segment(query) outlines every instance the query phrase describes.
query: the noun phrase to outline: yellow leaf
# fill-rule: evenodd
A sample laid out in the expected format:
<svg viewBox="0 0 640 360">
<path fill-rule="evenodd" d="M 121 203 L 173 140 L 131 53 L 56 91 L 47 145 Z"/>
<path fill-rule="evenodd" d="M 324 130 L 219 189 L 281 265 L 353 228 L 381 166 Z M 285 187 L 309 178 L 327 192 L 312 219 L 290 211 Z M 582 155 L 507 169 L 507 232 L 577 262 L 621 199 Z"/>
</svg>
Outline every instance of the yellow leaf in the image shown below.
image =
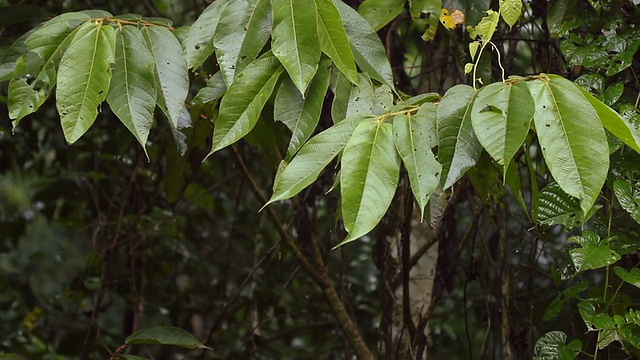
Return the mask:
<svg viewBox="0 0 640 360">
<path fill-rule="evenodd" d="M 456 28 L 456 24 L 454 20 L 447 9 L 443 8 L 442 7 L 439 19 L 443 26 L 448 29 L 450 30 Z"/>
</svg>

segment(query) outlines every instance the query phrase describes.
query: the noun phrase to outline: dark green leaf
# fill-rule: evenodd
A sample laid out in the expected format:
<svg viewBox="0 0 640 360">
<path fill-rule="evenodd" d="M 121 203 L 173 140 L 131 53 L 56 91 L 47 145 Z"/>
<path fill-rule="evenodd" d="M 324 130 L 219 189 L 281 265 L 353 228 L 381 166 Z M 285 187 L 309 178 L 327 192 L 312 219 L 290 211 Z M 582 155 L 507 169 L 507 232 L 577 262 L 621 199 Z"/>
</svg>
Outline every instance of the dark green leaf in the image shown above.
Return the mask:
<svg viewBox="0 0 640 360">
<path fill-rule="evenodd" d="M 613 188 L 615 195 L 623 209 L 627 211 L 636 222 L 640 223 L 640 190 L 633 186 L 629 182 L 622 180 L 615 180 L 613 186 Z"/>
<path fill-rule="evenodd" d="M 180 328 L 168 326 L 160 326 L 156 327 L 152 327 L 139 330 L 130 335 L 125 341 L 125 344 L 130 345 L 138 345 L 155 344 L 179 346 L 180 347 L 192 349 L 211 349 L 204 345 L 192 335 L 186 331 Z"/>
<path fill-rule="evenodd" d="M 379 30 L 390 22 L 400 14 L 404 9 L 405 0 L 364 0 L 358 8 L 358 11 L 369 23 L 373 27 L 375 31 Z"/>
<path fill-rule="evenodd" d="M 217 72 L 211 76 L 207 82 L 206 87 L 200 89 L 192 101 L 195 104 L 202 104 L 214 101 L 218 99 L 223 96 L 227 89 L 221 72 Z"/>
<path fill-rule="evenodd" d="M 570 250 L 570 255 L 577 273 L 591 269 L 595 269 L 607 266 L 612 264 L 621 259 L 619 254 L 609 248 L 607 243 L 609 239 L 601 240 L 598 235 L 591 231 L 584 231 L 582 235 L 569 238 L 569 242 L 579 243 L 580 247 L 575 249 Z"/>
<path fill-rule="evenodd" d="M 628 271 L 623 268 L 619 267 L 615 266 L 617 267 L 614 267 L 614 271 L 621 279 L 630 284 L 640 288 L 640 269 L 638 268 L 632 268 L 631 271 Z"/>
</svg>

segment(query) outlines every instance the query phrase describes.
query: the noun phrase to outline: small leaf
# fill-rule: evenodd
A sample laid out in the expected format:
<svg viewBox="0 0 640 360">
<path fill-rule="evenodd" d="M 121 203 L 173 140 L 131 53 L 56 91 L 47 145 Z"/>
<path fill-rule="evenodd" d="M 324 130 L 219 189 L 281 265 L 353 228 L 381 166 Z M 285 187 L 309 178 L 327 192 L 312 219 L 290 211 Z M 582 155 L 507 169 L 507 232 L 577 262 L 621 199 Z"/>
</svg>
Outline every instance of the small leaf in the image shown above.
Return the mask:
<svg viewBox="0 0 640 360">
<path fill-rule="evenodd" d="M 192 335 L 181 328 L 168 326 L 160 326 L 156 327 L 145 328 L 137 331 L 132 334 L 125 340 L 125 344 L 130 345 L 141 345 L 152 344 L 171 345 L 191 349 L 211 349 L 204 345 Z"/>
<path fill-rule="evenodd" d="M 425 103 L 416 114 L 410 117 L 399 115 L 393 120 L 394 139 L 397 150 L 401 157 L 408 174 L 412 191 L 420 210 L 421 222 L 424 218 L 424 210 L 432 194 L 438 186 L 442 165 L 438 163 L 431 149 L 438 145 L 435 123 L 436 119 L 436 105 L 429 103 Z"/>
<path fill-rule="evenodd" d="M 601 240 L 598 235 L 591 231 L 584 231 L 582 235 L 570 237 L 568 241 L 577 243 L 582 247 L 573 249 L 569 252 L 577 273 L 591 269 L 595 269 L 607 266 L 612 264 L 621 259 L 619 254 L 609 248 L 607 244 L 608 240 Z"/>
<path fill-rule="evenodd" d="M 352 8 L 340 0 L 333 0 L 333 1 L 341 16 L 345 31 L 349 39 L 355 60 L 362 71 L 367 73 L 372 78 L 386 85 L 391 89 L 395 89 L 391 67 L 389 63 L 385 49 L 376 32 L 366 20 Z"/>
<path fill-rule="evenodd" d="M 548 75 L 544 78 L 529 83 L 536 107 L 534 120 L 539 142 L 547 165 L 552 176 L 566 193 L 580 200 L 580 205 L 585 217 L 594 203 L 604 183 L 608 172 L 609 164 L 608 145 L 605 132 L 595 110 L 582 94 L 578 87 L 570 81 L 555 75 Z"/>
<path fill-rule="evenodd" d="M 476 164 L 482 152 L 482 147 L 475 135 L 471 122 L 471 110 L 476 94 L 475 90 L 467 85 L 456 85 L 448 90 L 443 97 L 437 111 L 437 126 L 439 143 L 438 160 L 443 166 L 441 181 L 445 181 L 442 188 L 447 189 L 455 183 L 472 167 Z"/>
<path fill-rule="evenodd" d="M 78 30 L 60 62 L 57 78 L 56 105 L 61 118 L 61 122 L 66 141 L 71 144 L 81 137 L 92 125 L 98 113 L 98 107 L 106 98 L 111 78 L 111 66 L 114 62 L 115 42 L 115 32 L 112 26 L 103 26 L 102 23 L 86 22 Z"/>
<path fill-rule="evenodd" d="M 290 79 L 285 79 L 281 84 L 276 95 L 274 106 L 274 120 L 283 122 L 292 132 L 292 136 L 287 151 L 287 159 L 291 159 L 292 157 L 309 138 L 313 133 L 319 121 L 323 103 L 329 84 L 330 62 L 328 58 L 324 58 L 321 62 L 317 72 L 309 87 L 305 98 L 295 86 Z"/>
<path fill-rule="evenodd" d="M 233 0 L 219 0 L 211 3 L 202 13 L 190 27 L 182 43 L 183 48 L 188 68 L 196 68 L 202 64 L 214 51 L 213 41 L 213 37 L 215 33 L 223 11 Z"/>
<path fill-rule="evenodd" d="M 434 39 L 438 28 L 439 16 L 442 6 L 442 0 L 409 0 L 409 7 L 413 20 L 419 24 L 424 24 L 425 28 L 423 35 L 420 37 L 425 41 L 430 41 Z"/>
<path fill-rule="evenodd" d="M 284 161 L 278 169 L 274 183 L 273 194 L 263 208 L 276 201 L 284 200 L 292 197 L 314 182 L 323 169 L 333 160 L 344 147 L 359 123 L 366 119 L 374 119 L 374 117 L 358 115 L 353 117 L 346 119 L 327 129 L 321 132 L 312 138 L 305 144 L 301 148 L 292 160 L 288 165 Z"/>
<path fill-rule="evenodd" d="M 505 22 L 509 25 L 510 29 L 516 23 L 522 12 L 522 0 L 500 0 L 500 13 Z"/>
<path fill-rule="evenodd" d="M 282 67 L 276 58 L 270 54 L 266 55 L 254 61 L 243 70 L 222 98 L 219 111 L 220 115 L 215 124 L 211 154 L 225 147 L 234 143 L 251 131 L 255 125 L 265 104 L 271 95 L 282 71 Z"/>
<path fill-rule="evenodd" d="M 153 58 L 155 69 L 155 81 L 158 88 L 158 103 L 163 111 L 174 127 L 177 127 L 179 118 L 184 106 L 185 101 L 188 94 L 189 86 L 189 77 L 186 62 L 182 55 L 180 43 L 168 29 L 160 26 L 144 26 L 142 32 L 147 46 Z"/>
<path fill-rule="evenodd" d="M 372 120 L 361 122 L 358 126 L 349 140 L 342 155 L 340 176 L 341 206 L 344 226 L 349 235 L 339 244 L 334 249 L 367 234 L 377 225 L 384 215 L 392 200 L 398 184 L 400 161 L 393 142 L 393 126 L 388 123 Z"/>
<path fill-rule="evenodd" d="M 345 75 L 350 82 L 357 86 L 357 71 L 354 58 L 339 12 L 331 0 L 318 0 L 316 2 L 318 13 L 318 29 L 322 52 L 326 54 L 334 63 L 341 73 Z"/>
<path fill-rule="evenodd" d="M 303 95 L 317 70 L 321 52 L 317 26 L 317 14 L 315 0 L 272 0 L 273 14 L 272 49 L 273 53 L 281 62 L 293 82 Z"/>
<path fill-rule="evenodd" d="M 203 104 L 217 100 L 225 93 L 227 89 L 221 72 L 215 72 L 207 81 L 206 87 L 200 89 L 192 101 L 193 104 Z"/>
<path fill-rule="evenodd" d="M 575 358 L 582 348 L 582 344 L 579 340 L 575 340 L 566 345 L 567 335 L 561 331 L 552 331 L 547 333 L 536 342 L 534 349 L 534 360 L 571 360 Z"/>
<path fill-rule="evenodd" d="M 622 208 L 626 210 L 636 222 L 640 223 L 640 190 L 633 186 L 629 182 L 622 180 L 616 180 L 613 185 L 613 189 L 616 196 Z"/>
<path fill-rule="evenodd" d="M 358 8 L 358 11 L 369 23 L 373 27 L 375 31 L 379 30 L 390 22 L 400 14 L 404 9 L 405 0 L 364 0 Z"/>
<path fill-rule="evenodd" d="M 538 199 L 538 206 L 533 209 L 534 219 L 538 224 L 552 225 L 561 224 L 568 228 L 577 227 L 583 223 L 583 213 L 579 206 L 579 202 L 576 198 L 572 197 L 562 190 L 556 182 L 550 184 L 540 191 Z M 587 216 L 588 219 L 595 211 L 591 211 Z"/>
<path fill-rule="evenodd" d="M 632 268 L 631 271 L 628 271 L 623 268 L 615 266 L 614 271 L 621 279 L 630 284 L 636 287 L 640 287 L 640 268 Z"/>
<path fill-rule="evenodd" d="M 455 29 L 456 25 L 448 10 L 444 8 L 442 8 L 439 16 L 439 20 L 442 25 L 449 30 Z"/>
<path fill-rule="evenodd" d="M 481 41 L 485 42 L 490 41 L 497 27 L 498 22 L 500 14 L 490 9 L 486 11 L 487 15 L 481 19 L 480 23 L 477 26 L 469 28 L 469 36 L 474 40 L 479 37 Z"/>
<path fill-rule="evenodd" d="M 136 26 L 125 26 L 117 30 L 116 43 L 116 55 L 112 81 L 107 100 L 109 105 L 114 113 L 136 138 L 146 153 L 146 143 L 154 117 L 154 111 L 157 100 L 157 90 L 155 84 L 155 74 L 154 57 L 147 47 L 141 32 Z"/>
</svg>

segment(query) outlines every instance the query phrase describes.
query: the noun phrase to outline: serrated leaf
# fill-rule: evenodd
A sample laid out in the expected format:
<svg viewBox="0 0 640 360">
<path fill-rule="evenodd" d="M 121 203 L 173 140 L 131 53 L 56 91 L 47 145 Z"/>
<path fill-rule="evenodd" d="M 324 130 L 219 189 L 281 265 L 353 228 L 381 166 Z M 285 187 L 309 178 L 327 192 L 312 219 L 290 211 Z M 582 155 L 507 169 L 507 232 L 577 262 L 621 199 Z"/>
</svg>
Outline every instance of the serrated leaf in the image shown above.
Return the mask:
<svg viewBox="0 0 640 360">
<path fill-rule="evenodd" d="M 357 86 L 357 71 L 353 53 L 349 45 L 349 41 L 341 20 L 339 12 L 331 0 L 316 0 L 318 15 L 318 31 L 321 47 L 321 51 L 327 55 L 334 63 L 340 72 L 345 75 L 350 82 Z"/>
<path fill-rule="evenodd" d="M 627 120 L 618 113 L 597 99 L 587 91 L 581 87 L 578 87 L 584 96 L 594 108 L 600 120 L 605 128 L 624 143 L 640 154 L 640 131 Z"/>
<path fill-rule="evenodd" d="M 549 75 L 541 79 L 532 81 L 529 85 L 536 107 L 534 119 L 539 142 L 547 165 L 552 176 L 566 193 L 580 200 L 580 205 L 585 217 L 593 205 L 603 185 L 607 175 L 609 166 L 608 144 L 605 133 L 597 113 L 576 85 L 570 81 L 556 75 Z"/>
<path fill-rule="evenodd" d="M 575 358 L 582 348 L 582 343 L 578 340 L 574 340 L 567 345 L 566 344 L 567 337 L 565 333 L 561 331 L 551 331 L 542 336 L 536 343 L 534 349 L 534 360 L 571 360 Z"/>
<path fill-rule="evenodd" d="M 213 41 L 218 62 L 227 87 L 232 83 L 236 75 L 240 73 L 249 63 L 255 59 L 270 37 L 272 27 L 272 19 L 271 4 L 269 0 L 239 0 L 232 3 L 223 10 Z"/>
<path fill-rule="evenodd" d="M 393 121 L 394 139 L 397 150 L 407 171 L 412 191 L 420 210 L 422 222 L 424 218 L 424 210 L 432 193 L 438 187 L 442 165 L 436 160 L 432 150 L 438 144 L 436 128 L 436 105 L 429 103 L 422 105 L 417 113 L 413 116 L 399 115 L 395 117 Z"/>
<path fill-rule="evenodd" d="M 640 288 L 640 268 L 633 268 L 629 271 L 623 268 L 615 266 L 614 271 L 621 279 L 630 284 L 636 287 Z"/>
<path fill-rule="evenodd" d="M 405 0 L 364 0 L 358 8 L 358 11 L 369 23 L 373 27 L 375 31 L 379 30 L 390 22 L 400 14 L 404 9 Z"/>
<path fill-rule="evenodd" d="M 182 43 L 184 53 L 188 68 L 196 68 L 202 64 L 214 51 L 213 38 L 219 23 L 222 12 L 233 0 L 218 0 L 210 4 L 202 13 L 190 27 Z"/>
<path fill-rule="evenodd" d="M 390 123 L 368 120 L 360 123 L 347 143 L 342 155 L 340 176 L 341 206 L 344 226 L 348 233 L 347 237 L 340 243 L 334 247 L 334 249 L 367 234 L 377 225 L 386 212 L 393 198 L 398 184 L 400 164 L 400 159 L 394 145 L 393 136 L 393 127 Z"/>
<path fill-rule="evenodd" d="M 358 125 L 362 121 L 366 119 L 373 120 L 372 116 L 366 116 L 358 115 L 351 118 L 346 119 L 319 133 L 304 144 L 288 165 L 287 162 L 281 163 L 275 178 L 272 196 L 263 208 L 274 202 L 284 200 L 292 197 L 314 182 L 323 169 L 333 160 L 344 147 Z"/>
<path fill-rule="evenodd" d="M 487 151 L 503 168 L 503 179 L 506 179 L 506 172 L 511 160 L 522 145 L 528 133 L 535 110 L 533 100 L 525 83 L 521 82 L 507 84 L 498 82 L 482 88 L 479 92 L 472 107 L 471 120 L 477 139 Z"/>
<path fill-rule="evenodd" d="M 303 95 L 317 70 L 321 52 L 317 26 L 317 14 L 315 0 L 272 0 L 273 12 L 272 52 L 280 60 L 293 82 Z"/>
<path fill-rule="evenodd" d="M 469 85 L 456 85 L 448 90 L 443 97 L 437 111 L 437 126 L 439 143 L 438 160 L 443 166 L 441 181 L 445 181 L 442 188 L 447 189 L 459 180 L 469 169 L 475 165 L 482 152 L 482 146 L 477 139 L 471 123 L 471 110 L 477 92 Z"/>
<path fill-rule="evenodd" d="M 584 231 L 582 235 L 569 238 L 569 241 L 579 244 L 580 248 L 573 249 L 569 252 L 577 273 L 591 269 L 596 269 L 610 265 L 617 261 L 621 258 L 619 254 L 609 248 L 607 239 L 601 240 L 597 234 L 591 231 Z"/>
<path fill-rule="evenodd" d="M 318 70 L 311 83 L 305 98 L 298 90 L 290 79 L 285 79 L 281 84 L 277 92 L 274 105 L 274 119 L 282 122 L 292 131 L 292 136 L 288 146 L 286 159 L 290 159 L 310 137 L 313 133 L 319 121 L 325 95 L 329 85 L 330 63 L 329 58 L 324 58 L 320 63 Z"/>
<path fill-rule="evenodd" d="M 114 113 L 136 138 L 146 153 L 146 143 L 153 121 L 158 91 L 155 84 L 155 72 L 154 57 L 147 47 L 141 32 L 136 26 L 124 26 L 117 31 L 116 38 L 116 55 L 111 87 L 107 96 L 107 102 Z"/>
<path fill-rule="evenodd" d="M 85 22 L 78 30 L 68 48 L 62 57 L 58 71 L 57 78 L 56 105 L 61 118 L 61 122 L 66 141 L 71 144 L 81 137 L 93 123 L 98 113 L 98 107 L 106 98 L 111 78 L 111 66 L 114 62 L 115 42 L 115 32 L 112 26 L 103 26 L 102 23 Z"/>
<path fill-rule="evenodd" d="M 522 0 L 500 0 L 500 13 L 505 22 L 509 25 L 510 28 L 516 23 L 522 12 Z"/>
<path fill-rule="evenodd" d="M 227 89 L 221 72 L 218 71 L 209 78 L 205 87 L 200 89 L 192 101 L 193 104 L 202 104 L 214 101 L 218 99 L 223 96 Z"/>
<path fill-rule="evenodd" d="M 622 208 L 626 210 L 636 222 L 640 223 L 640 190 L 630 184 L 626 181 L 622 180 L 616 180 L 613 185 L 613 189 L 616 196 Z"/>
<path fill-rule="evenodd" d="M 169 30 L 160 26 L 145 26 L 141 30 L 148 48 L 152 56 L 155 67 L 155 82 L 158 88 L 158 104 L 174 127 L 177 127 L 180 115 L 184 107 L 184 103 L 188 94 L 189 86 L 189 77 L 186 62 L 182 55 L 181 46 L 179 42 Z"/>
<path fill-rule="evenodd" d="M 342 19 L 343 25 L 351 46 L 355 61 L 362 71 L 367 73 L 370 77 L 386 85 L 391 89 L 395 89 L 392 70 L 387 57 L 385 49 L 376 32 L 366 20 L 353 9 L 340 0 L 332 0 L 339 12 Z"/>
<path fill-rule="evenodd" d="M 271 54 L 267 54 L 248 65 L 238 76 L 234 82 L 227 90 L 221 101 L 219 115 L 214 128 L 212 149 L 208 155 L 234 143 L 247 134 L 255 125 L 263 108 L 273 91 L 279 77 L 283 70 L 277 58 Z"/>
<path fill-rule="evenodd" d="M 191 349 L 210 349 L 203 344 L 191 334 L 181 328 L 169 326 L 160 326 L 156 327 L 145 328 L 137 331 L 132 334 L 125 340 L 125 344 L 130 345 L 141 345 L 152 344 L 171 345 Z"/>
</svg>

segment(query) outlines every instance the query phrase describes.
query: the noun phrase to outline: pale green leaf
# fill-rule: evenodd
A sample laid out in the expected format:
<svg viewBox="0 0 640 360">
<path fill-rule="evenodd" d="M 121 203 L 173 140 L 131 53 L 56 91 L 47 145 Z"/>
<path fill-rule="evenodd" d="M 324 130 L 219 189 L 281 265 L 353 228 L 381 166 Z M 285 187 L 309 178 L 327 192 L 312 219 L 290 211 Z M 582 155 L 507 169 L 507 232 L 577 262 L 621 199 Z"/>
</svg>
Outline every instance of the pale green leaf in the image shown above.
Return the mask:
<svg viewBox="0 0 640 360">
<path fill-rule="evenodd" d="M 291 158 L 309 138 L 313 133 L 319 121 L 323 103 L 329 85 L 330 63 L 329 58 L 325 58 L 320 62 L 318 70 L 308 89 L 305 98 L 297 89 L 290 79 L 285 79 L 281 84 L 277 92 L 274 105 L 274 119 L 282 122 L 291 130 L 292 135 L 287 152 L 287 160 Z"/>
<path fill-rule="evenodd" d="M 593 96 L 586 90 L 581 87 L 578 87 L 584 96 L 594 108 L 600 120 L 605 128 L 625 144 L 640 153 L 640 131 L 626 119 L 617 112 L 612 109 Z"/>
<path fill-rule="evenodd" d="M 107 102 L 114 113 L 135 137 L 146 152 L 146 143 L 153 121 L 158 92 L 155 82 L 155 70 L 154 57 L 147 47 L 141 32 L 136 26 L 124 26 L 117 31 L 116 40 L 115 62 L 111 84 L 107 98 Z"/>
<path fill-rule="evenodd" d="M 577 273 L 591 269 L 596 269 L 610 265 L 621 259 L 621 256 L 611 249 L 608 245 L 608 239 L 601 240 L 597 234 L 591 231 L 584 231 L 582 235 L 570 237 L 568 241 L 576 243 L 580 245 L 580 247 L 569 251 L 571 259 L 573 263 Z"/>
<path fill-rule="evenodd" d="M 316 0 L 318 15 L 318 32 L 320 40 L 322 52 L 326 54 L 333 61 L 336 66 L 347 78 L 353 84 L 357 85 L 357 71 L 354 58 L 339 12 L 331 0 Z"/>
<path fill-rule="evenodd" d="M 477 95 L 472 108 L 471 121 L 477 138 L 485 149 L 503 168 L 503 179 L 506 179 L 506 172 L 511 160 L 522 145 L 528 133 L 535 110 L 534 103 L 527 86 L 524 82 L 520 82 L 507 84 L 498 82 L 482 88 Z"/>
<path fill-rule="evenodd" d="M 630 215 L 636 222 L 640 223 L 640 189 L 639 189 L 628 182 L 623 180 L 615 180 L 613 186 L 614 193 L 620 204 L 623 209 L 627 211 Z"/>
<path fill-rule="evenodd" d="M 202 64 L 214 51 L 213 38 L 219 23 L 223 10 L 235 0 L 217 0 L 210 4 L 202 13 L 190 27 L 182 43 L 182 45 L 188 68 L 196 68 Z"/>
<path fill-rule="evenodd" d="M 83 135 L 93 123 L 98 113 L 98 107 L 106 98 L 111 78 L 111 66 L 114 62 L 115 42 L 115 32 L 112 26 L 103 26 L 102 23 L 85 22 L 78 30 L 60 62 L 57 77 L 56 103 L 65 137 L 68 143 L 73 143 Z"/>
<path fill-rule="evenodd" d="M 135 332 L 125 339 L 125 344 L 130 345 L 145 345 L 150 344 L 171 345 L 191 349 L 210 349 L 203 344 L 191 334 L 181 328 L 169 326 L 159 326 L 157 327 L 144 328 Z"/>
<path fill-rule="evenodd" d="M 394 98 L 392 89 L 385 85 L 378 86 L 374 86 L 373 93 L 373 108 L 372 110 L 375 115 L 380 115 L 389 112 L 393 107 Z"/>
<path fill-rule="evenodd" d="M 266 206 L 276 201 L 284 200 L 292 197 L 314 182 L 322 171 L 338 154 L 344 147 L 359 123 L 364 120 L 374 120 L 373 116 L 364 116 L 358 115 L 351 118 L 346 119 L 336 124 L 313 137 L 306 143 L 301 148 L 289 164 L 281 163 L 275 178 L 273 191 L 273 195 L 265 205 Z"/>
<path fill-rule="evenodd" d="M 636 287 L 640 287 L 640 268 L 633 268 L 629 271 L 623 268 L 619 267 L 614 267 L 614 271 L 621 279 L 630 284 Z"/>
<path fill-rule="evenodd" d="M 478 37 L 484 42 L 490 41 L 497 27 L 499 19 L 499 13 L 490 9 L 486 11 L 487 15 L 481 19 L 480 23 L 477 26 L 469 28 L 469 34 L 472 39 L 476 39 Z"/>
<path fill-rule="evenodd" d="M 346 117 L 358 114 L 372 114 L 374 106 L 374 91 L 372 81 L 367 74 L 358 74 L 358 85 L 351 85 L 347 104 Z"/>
<path fill-rule="evenodd" d="M 146 26 L 141 29 L 143 34 L 146 44 L 152 55 L 155 67 L 155 82 L 158 88 L 158 104 L 174 127 L 177 127 L 178 121 L 181 113 L 184 107 L 184 103 L 188 94 L 189 86 L 189 77 L 186 62 L 182 55 L 181 46 L 179 42 L 169 30 L 160 26 Z"/>
<path fill-rule="evenodd" d="M 443 97 L 437 111 L 437 127 L 439 143 L 438 160 L 443 166 L 441 181 L 445 181 L 442 188 L 447 189 L 459 180 L 465 172 L 475 165 L 482 152 L 482 145 L 478 142 L 471 123 L 471 110 L 476 94 L 475 90 L 467 85 L 456 85 L 448 90 Z"/>
<path fill-rule="evenodd" d="M 386 212 L 393 198 L 398 184 L 400 163 L 400 158 L 396 151 L 393 139 L 393 126 L 389 123 L 376 121 L 372 119 L 360 123 L 347 143 L 342 155 L 340 176 L 341 206 L 344 225 L 348 235 L 336 248 L 367 234 L 377 225 Z"/>
<path fill-rule="evenodd" d="M 510 29 L 514 25 L 520 16 L 522 12 L 522 0 L 500 0 L 500 13 L 505 22 L 509 25 Z"/>
<path fill-rule="evenodd" d="M 276 58 L 270 54 L 266 55 L 252 62 L 239 74 L 232 85 L 228 88 L 221 101 L 219 115 L 214 128 L 212 149 L 210 154 L 234 143 L 247 134 L 256 124 L 263 108 L 275 88 L 278 79 L 282 71 L 282 67 Z"/>
<path fill-rule="evenodd" d="M 436 128 L 436 105 L 429 103 L 422 105 L 417 113 L 413 116 L 397 115 L 393 121 L 394 139 L 397 150 L 401 157 L 408 174 L 412 191 L 419 207 L 422 221 L 424 217 L 424 210 L 432 193 L 438 187 L 442 165 L 436 160 L 432 150 L 438 144 Z"/>
<path fill-rule="evenodd" d="M 272 0 L 273 14 L 272 49 L 274 55 L 279 59 L 297 88 L 304 94 L 317 69 L 321 51 L 317 27 L 317 13 L 315 0 Z"/>
<path fill-rule="evenodd" d="M 373 27 L 375 31 L 379 30 L 390 22 L 401 13 L 404 9 L 405 0 L 364 0 L 358 8 L 358 11 L 369 23 Z"/>
<path fill-rule="evenodd" d="M 568 194 L 579 199 L 581 208 L 585 217 L 594 203 L 603 185 L 608 172 L 609 164 L 608 144 L 604 130 L 596 112 L 576 85 L 570 81 L 558 76 L 549 75 L 542 79 L 535 80 L 529 84 L 536 107 L 534 119 L 539 142 L 547 165 L 551 174 L 563 190 Z"/>
<path fill-rule="evenodd" d="M 333 0 L 333 1 L 341 16 L 345 31 L 348 37 L 355 60 L 361 70 L 365 72 L 372 78 L 386 85 L 391 89 L 395 89 L 391 67 L 389 63 L 385 49 L 376 32 L 366 20 L 352 8 L 340 0 Z"/>
<path fill-rule="evenodd" d="M 219 71 L 214 74 L 208 79 L 205 87 L 200 89 L 192 101 L 193 104 L 202 104 L 214 101 L 219 99 L 225 93 L 227 89 L 221 72 Z"/>
<path fill-rule="evenodd" d="M 213 41 L 219 66 L 227 86 L 232 83 L 236 75 L 242 71 L 249 63 L 255 59 L 268 40 L 271 34 L 272 16 L 270 0 L 238 0 L 233 2 L 223 10 Z"/>
</svg>

